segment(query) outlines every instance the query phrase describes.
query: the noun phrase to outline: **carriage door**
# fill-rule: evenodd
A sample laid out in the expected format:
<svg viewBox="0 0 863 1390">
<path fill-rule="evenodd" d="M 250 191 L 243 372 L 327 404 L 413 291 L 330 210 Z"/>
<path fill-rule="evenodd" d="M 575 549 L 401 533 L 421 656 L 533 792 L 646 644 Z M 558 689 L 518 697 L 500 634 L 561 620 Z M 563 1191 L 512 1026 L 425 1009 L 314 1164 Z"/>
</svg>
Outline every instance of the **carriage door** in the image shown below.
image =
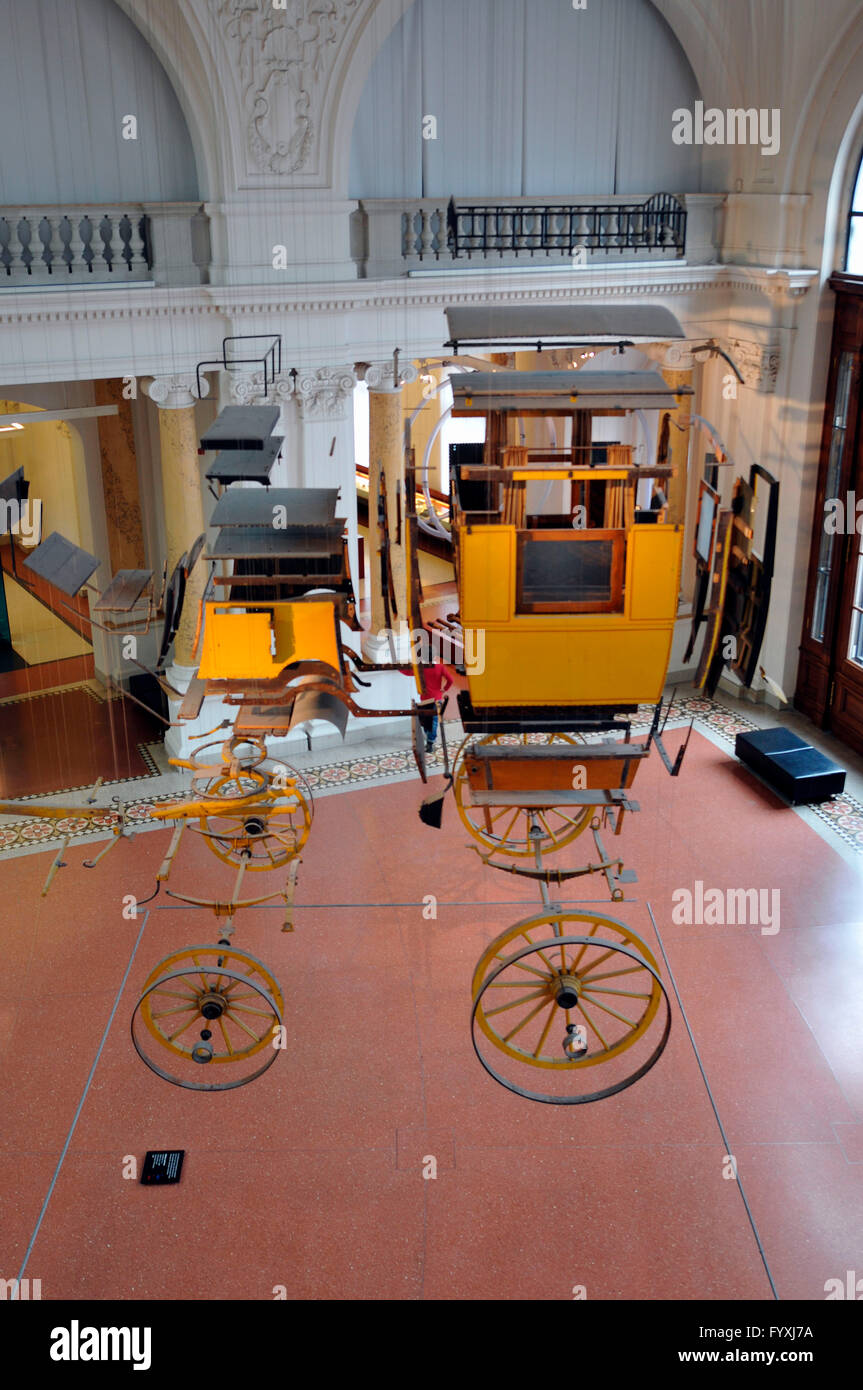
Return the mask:
<svg viewBox="0 0 863 1390">
<path fill-rule="evenodd" d="M 828 728 L 855 750 L 863 752 L 863 534 L 863 474 L 863 282 L 836 275 L 830 284 L 838 293 L 815 509 L 809 579 L 795 705 L 822 727 Z"/>
</svg>

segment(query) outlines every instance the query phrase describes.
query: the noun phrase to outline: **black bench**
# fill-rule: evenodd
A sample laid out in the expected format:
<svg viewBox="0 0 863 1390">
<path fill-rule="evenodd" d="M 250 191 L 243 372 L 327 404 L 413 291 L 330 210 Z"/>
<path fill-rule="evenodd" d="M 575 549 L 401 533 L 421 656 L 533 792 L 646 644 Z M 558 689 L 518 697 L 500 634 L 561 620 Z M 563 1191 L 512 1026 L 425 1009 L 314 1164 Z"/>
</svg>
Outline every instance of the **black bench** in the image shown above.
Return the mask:
<svg viewBox="0 0 863 1390">
<path fill-rule="evenodd" d="M 846 771 L 788 729 L 777 727 L 740 733 L 736 736 L 735 749 L 736 756 L 793 805 L 822 801 L 844 790 Z"/>
</svg>

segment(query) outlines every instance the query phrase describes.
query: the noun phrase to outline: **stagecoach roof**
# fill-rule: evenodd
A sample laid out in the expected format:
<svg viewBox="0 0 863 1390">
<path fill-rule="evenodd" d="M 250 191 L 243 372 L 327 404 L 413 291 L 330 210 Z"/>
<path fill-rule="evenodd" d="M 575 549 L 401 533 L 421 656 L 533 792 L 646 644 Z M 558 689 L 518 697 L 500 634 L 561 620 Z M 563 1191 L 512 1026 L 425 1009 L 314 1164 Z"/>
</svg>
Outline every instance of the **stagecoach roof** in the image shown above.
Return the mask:
<svg viewBox="0 0 863 1390">
<path fill-rule="evenodd" d="M 451 378 L 455 410 L 466 409 L 515 411 L 538 410 L 550 413 L 558 406 L 561 414 L 576 410 L 622 409 L 626 410 L 651 409 L 674 410 L 678 403 L 675 392 L 658 372 L 605 372 L 590 370 L 530 372 L 511 371 L 466 373 Z M 678 388 L 684 394 L 692 394 L 690 387 Z"/>
<path fill-rule="evenodd" d="M 450 338 L 449 347 L 506 345 L 534 347 L 538 342 L 551 346 L 564 343 L 573 345 L 593 341 L 636 341 L 662 342 L 686 336 L 675 316 L 667 308 L 650 304 L 622 305 L 571 304 L 567 305 L 476 306 L 446 309 L 446 315 Z"/>
</svg>

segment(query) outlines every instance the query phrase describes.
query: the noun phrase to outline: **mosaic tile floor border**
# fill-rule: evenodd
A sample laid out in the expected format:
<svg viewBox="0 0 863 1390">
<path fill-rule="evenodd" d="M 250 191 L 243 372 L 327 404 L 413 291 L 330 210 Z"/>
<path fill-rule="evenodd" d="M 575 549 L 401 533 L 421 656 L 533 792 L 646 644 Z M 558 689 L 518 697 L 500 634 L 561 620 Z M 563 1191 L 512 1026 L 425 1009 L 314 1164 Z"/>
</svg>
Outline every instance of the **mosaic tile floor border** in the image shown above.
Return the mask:
<svg viewBox="0 0 863 1390">
<path fill-rule="evenodd" d="M 322 750 L 320 761 L 312 765 L 303 764 L 302 771 L 314 793 L 344 790 L 365 784 L 404 779 L 417 773 L 411 748 L 373 752 L 346 758 L 342 748 Z M 758 727 L 752 720 L 714 701 L 693 696 L 676 700 L 667 724 L 668 729 L 681 728 L 693 720 L 732 747 L 737 733 Z M 60 822 L 27 817 L 0 827 L 0 856 L 37 843 L 60 841 L 67 835 L 77 841 L 104 834 L 104 830 L 74 818 Z M 830 801 L 808 808 L 850 847 L 863 855 L 863 803 L 847 793 Z M 128 800 L 129 818 L 144 825 L 146 808 L 152 803 L 172 800 L 176 792 Z M 653 720 L 653 706 L 641 706 L 631 720 L 633 731 L 645 732 Z M 464 737 L 460 721 L 446 721 L 445 728 L 451 757 Z M 160 772 L 146 745 L 137 746 L 151 772 L 123 781 L 131 783 Z M 443 772 L 443 761 L 439 743 L 428 764 L 432 777 Z M 105 788 L 122 783 L 105 783 Z M 590 736 L 576 736 L 587 742 Z"/>
<path fill-rule="evenodd" d="M 160 745 L 151 743 L 136 743 L 136 748 L 145 766 L 145 772 L 115 780 L 103 781 L 99 789 L 122 786 L 161 775 L 161 770 L 150 749 Z M 73 794 L 92 790 L 93 782 L 80 785 L 60 788 L 55 791 L 35 793 L 15 798 L 16 802 L 25 803 L 29 801 L 42 800 L 49 796 Z"/>
<path fill-rule="evenodd" d="M 74 691 L 82 691 L 86 694 L 96 703 L 102 704 L 106 703 L 109 697 L 89 682 L 77 682 L 72 684 L 46 688 L 3 697 L 0 701 L 0 707 L 13 704 L 38 700 Z"/>
</svg>

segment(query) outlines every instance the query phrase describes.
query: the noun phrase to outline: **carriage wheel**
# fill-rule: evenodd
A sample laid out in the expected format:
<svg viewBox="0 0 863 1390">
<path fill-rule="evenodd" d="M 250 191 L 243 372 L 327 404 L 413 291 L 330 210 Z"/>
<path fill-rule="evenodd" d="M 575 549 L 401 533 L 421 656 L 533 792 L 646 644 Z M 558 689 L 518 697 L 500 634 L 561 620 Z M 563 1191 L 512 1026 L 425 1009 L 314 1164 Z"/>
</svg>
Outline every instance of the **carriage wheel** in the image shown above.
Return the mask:
<svg viewBox="0 0 863 1390">
<path fill-rule="evenodd" d="M 607 1097 L 627 1088 L 650 1070 L 665 1049 L 672 1023 L 668 998 L 651 951 L 635 933 L 614 918 L 550 910 L 509 927 L 489 945 L 477 964 L 473 981 L 472 1037 L 479 1060 L 492 1077 L 509 1090 L 524 1097 L 549 1104 L 582 1104 Z M 524 1066 L 545 1069 L 550 1091 L 528 1089 L 515 1078 Z M 602 1089 L 587 1090 L 592 1067 L 608 1063 L 610 1082 Z M 663 1004 L 663 1030 L 651 1052 L 644 1038 Z"/>
<path fill-rule="evenodd" d="M 550 807 L 533 810 L 509 807 L 481 808 L 470 805 L 470 790 L 465 753 L 471 743 L 510 745 L 553 744 L 576 745 L 576 740 L 565 733 L 522 734 L 497 734 L 478 740 L 472 737 L 466 738 L 458 750 L 453 769 L 453 788 L 458 812 L 468 832 L 488 851 L 514 857 L 534 857 L 537 844 L 544 853 L 550 853 L 572 842 L 589 826 L 594 808 L 587 806 L 561 809 Z M 532 824 L 541 833 L 531 836 Z"/>
<path fill-rule="evenodd" d="M 268 785 L 278 790 L 282 788 L 289 789 L 294 783 L 308 805 L 312 818 L 314 814 L 314 799 L 312 787 L 305 773 L 280 759 L 276 758 L 270 758 L 271 766 L 264 770 Z"/>
<path fill-rule="evenodd" d="M 182 1088 L 208 1091 L 234 1089 L 258 1077 L 272 1065 L 281 1049 L 279 1031 L 283 1023 L 284 1001 L 278 982 L 262 963 L 249 954 L 219 945 L 188 947 L 162 960 L 147 978 L 131 1019 L 132 1041 L 141 1059 L 159 1076 Z M 199 1080 L 201 1065 L 229 1065 L 233 1072 L 223 1080 Z"/>
<path fill-rule="evenodd" d="M 245 791 L 221 791 L 222 795 L 242 795 L 254 790 L 264 790 L 268 784 L 267 773 L 261 769 L 261 764 L 268 756 L 265 744 L 255 737 L 246 738 L 236 736 L 227 741 L 214 741 L 196 749 L 191 758 L 200 768 L 207 765 L 204 756 L 209 749 L 220 748 L 223 766 L 227 770 L 231 759 L 238 749 L 244 748 L 248 750 L 247 756 L 240 758 L 241 774 L 245 787 Z M 205 796 L 213 795 L 217 784 L 234 781 L 223 774 L 212 777 L 208 782 L 199 781 L 198 785 Z"/>
<path fill-rule="evenodd" d="M 289 788 L 276 799 L 251 803 L 247 808 L 234 809 L 223 814 L 211 811 L 200 817 L 196 829 L 203 834 L 210 849 L 223 862 L 236 866 L 245 861 L 249 871 L 267 871 L 281 867 L 298 857 L 309 836 L 312 819 L 311 807 L 297 788 Z M 245 773 L 238 778 L 219 778 L 207 793 L 213 799 L 250 795 L 258 790 L 257 784 L 250 782 Z"/>
</svg>

